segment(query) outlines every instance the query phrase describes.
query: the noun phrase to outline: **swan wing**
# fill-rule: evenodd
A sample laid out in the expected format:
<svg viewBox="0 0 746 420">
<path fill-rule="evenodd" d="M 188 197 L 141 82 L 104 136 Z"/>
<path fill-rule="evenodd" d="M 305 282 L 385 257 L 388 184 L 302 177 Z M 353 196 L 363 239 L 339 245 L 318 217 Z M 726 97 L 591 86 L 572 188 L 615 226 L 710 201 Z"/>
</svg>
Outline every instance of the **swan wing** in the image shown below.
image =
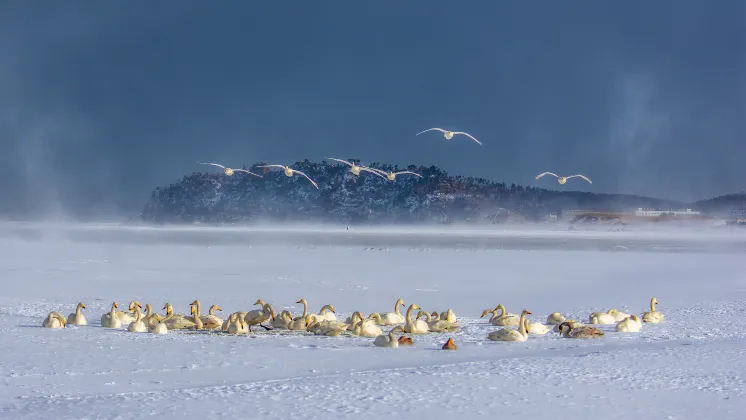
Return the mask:
<svg viewBox="0 0 746 420">
<path fill-rule="evenodd" d="M 294 170 L 292 171 L 303 176 L 313 184 L 316 188 L 317 189 L 319 188 L 316 182 L 314 181 L 304 173 L 300 171 Z"/>
<path fill-rule="evenodd" d="M 464 135 L 470 138 L 480 145 L 482 145 L 483 144 L 471 135 L 465 132 L 453 132 L 454 135 L 459 134 Z"/>
<path fill-rule="evenodd" d="M 215 163 L 210 163 L 196 162 L 199 164 L 211 165 L 214 166 L 219 167 L 225 169 L 225 166 Z"/>
<path fill-rule="evenodd" d="M 544 176 L 547 175 L 551 175 L 557 177 L 559 176 L 555 174 L 550 172 L 545 172 L 538 175 L 537 175 L 535 179 L 539 179 Z"/>
<path fill-rule="evenodd" d="M 588 178 L 586 176 L 579 174 L 575 174 L 577 175 L 572 175 L 565 178 L 569 179 L 572 178 L 577 177 L 581 178 L 585 180 L 589 183 L 592 184 L 592 181 Z"/>
<path fill-rule="evenodd" d="M 259 175 L 244 169 L 234 169 L 235 172 L 244 172 L 261 178 L 263 177 Z"/>
<path fill-rule="evenodd" d="M 446 130 L 439 128 L 432 128 L 428 129 L 416 134 L 417 135 L 419 135 L 423 133 L 435 130 L 440 131 L 444 133 L 446 132 Z"/>
<path fill-rule="evenodd" d="M 326 157 L 325 159 L 330 160 L 332 160 L 343 163 L 351 167 L 355 166 L 351 163 L 347 161 L 339 159 L 334 158 L 330 158 Z"/>
<path fill-rule="evenodd" d="M 359 166 L 360 170 L 375 174 L 376 175 L 383 178 L 386 178 L 386 176 L 379 170 L 362 166 Z"/>
<path fill-rule="evenodd" d="M 410 171 L 403 171 L 399 172 L 396 172 L 395 175 L 406 174 L 411 174 L 421 178 L 423 178 L 422 176 L 414 172 Z"/>
<path fill-rule="evenodd" d="M 267 168 L 279 168 L 284 170 L 285 168 L 286 167 L 282 165 L 278 165 L 274 164 L 276 165 L 261 165 L 256 167 Z"/>
</svg>

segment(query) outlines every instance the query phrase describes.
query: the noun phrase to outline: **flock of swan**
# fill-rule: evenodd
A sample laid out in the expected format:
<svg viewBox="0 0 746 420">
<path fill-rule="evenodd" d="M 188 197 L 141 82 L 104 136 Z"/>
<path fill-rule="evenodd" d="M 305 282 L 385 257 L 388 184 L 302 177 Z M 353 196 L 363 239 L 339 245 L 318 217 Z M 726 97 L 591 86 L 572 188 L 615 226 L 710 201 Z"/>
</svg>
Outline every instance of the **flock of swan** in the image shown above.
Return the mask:
<svg viewBox="0 0 746 420">
<path fill-rule="evenodd" d="M 395 181 L 397 175 L 411 175 L 422 178 L 421 175 L 411 171 L 388 172 L 377 169 L 355 164 L 355 163 L 340 159 L 328 157 L 324 159 L 335 161 L 346 165 L 350 167 L 350 171 L 353 175 L 358 176 L 363 172 L 369 173 L 391 181 Z M 286 165 L 274 164 L 270 165 L 259 165 L 258 168 L 275 169 L 281 169 L 287 177 L 291 177 L 297 174 L 305 178 L 317 189 L 319 189 L 318 184 L 305 173 L 299 170 L 293 169 Z M 418 135 L 432 131 L 438 131 L 442 132 L 445 139 L 449 140 L 453 139 L 455 135 L 462 135 L 474 140 L 477 144 L 482 145 L 482 143 L 470 134 L 465 132 L 455 131 L 451 131 L 440 128 L 434 127 L 415 134 Z M 227 167 L 219 163 L 201 162 L 197 162 L 198 164 L 209 165 L 221 168 L 226 176 L 232 176 L 237 172 L 243 172 L 261 178 L 262 176 L 245 169 L 238 169 Z M 557 178 L 559 184 L 565 184 L 569 178 L 581 178 L 589 183 L 593 183 L 589 178 L 583 175 L 579 174 L 567 176 L 560 176 L 550 172 L 545 172 L 538 175 L 535 179 L 539 179 L 546 175 L 551 175 Z"/>
<path fill-rule="evenodd" d="M 303 305 L 303 313 L 295 318 L 289 310 L 284 310 L 277 315 L 273 305 L 258 298 L 254 305 L 261 308 L 243 312 L 234 312 L 224 320 L 215 313 L 223 309 L 213 304 L 206 315 L 202 315 L 200 300 L 195 300 L 190 305 L 190 315 L 175 314 L 171 304 L 167 302 L 163 308 L 167 313 L 163 317 L 153 311 L 151 304 L 146 304 L 143 315 L 141 302 L 131 301 L 127 311 L 118 311 L 118 302 L 113 302 L 110 311 L 101 316 L 100 323 L 102 327 L 117 329 L 125 328 L 130 332 L 139 333 L 166 334 L 170 330 L 211 330 L 234 335 L 251 333 L 251 326 L 259 326 L 266 330 L 286 330 L 311 333 L 315 335 L 336 336 L 343 334 L 374 338 L 373 344 L 378 347 L 394 347 L 413 344 L 412 337 L 403 335 L 397 338 L 394 334 L 398 332 L 411 335 L 455 332 L 460 328 L 453 310 L 428 313 L 415 304 L 409 305 L 404 316 L 399 309 L 405 306 L 404 300 L 400 298 L 395 303 L 393 312 L 371 313 L 366 319 L 360 311 L 355 311 L 343 322 L 337 319 L 334 305 L 324 304 L 317 313 L 310 313 L 307 299 L 300 299 L 296 303 Z M 590 339 L 603 337 L 605 333 L 593 325 L 616 324 L 616 332 L 639 332 L 643 323 L 659 323 L 664 321 L 664 315 L 656 309 L 657 300 L 653 297 L 650 302 L 650 310 L 639 316 L 611 309 L 606 312 L 594 312 L 589 315 L 587 324 L 566 318 L 557 312 L 550 314 L 545 323 L 529 322 L 526 316 L 532 313 L 524 309 L 520 315 L 509 313 L 502 304 L 483 311 L 481 317 L 492 314 L 488 322 L 492 325 L 503 327 L 488 334 L 487 339 L 494 341 L 523 342 L 531 335 L 543 335 L 553 330 L 565 338 Z M 67 317 L 56 311 L 50 312 L 41 325 L 46 328 L 64 328 L 68 325 L 84 326 L 89 324 L 81 309 L 85 309 L 85 303 L 79 303 L 75 311 Z M 442 348 L 449 350 L 457 349 L 451 337 Z M 385 333 L 381 327 L 392 327 Z"/>
</svg>

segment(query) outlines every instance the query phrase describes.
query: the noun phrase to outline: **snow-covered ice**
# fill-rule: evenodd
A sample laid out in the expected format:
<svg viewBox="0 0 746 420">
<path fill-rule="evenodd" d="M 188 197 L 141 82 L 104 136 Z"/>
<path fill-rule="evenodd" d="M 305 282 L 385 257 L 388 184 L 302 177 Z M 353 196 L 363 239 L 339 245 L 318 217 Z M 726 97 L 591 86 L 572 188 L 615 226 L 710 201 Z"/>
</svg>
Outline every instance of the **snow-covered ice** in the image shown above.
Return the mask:
<svg viewBox="0 0 746 420">
<path fill-rule="evenodd" d="M 746 235 L 737 233 L 552 232 L 443 230 L 249 229 L 161 229 L 102 226 L 56 227 L 8 224 L 0 226 L 0 334 L 0 418 L 29 419 L 123 418 L 127 417 L 194 418 L 371 418 L 407 414 L 423 417 L 559 419 L 633 419 L 742 418 L 746 401 Z M 174 332 L 161 336 L 100 328 L 99 318 L 115 300 L 123 306 L 135 299 L 159 309 L 168 301 L 182 314 L 193 299 L 200 299 L 203 309 L 216 302 L 228 313 L 252 309 L 257 297 L 298 314 L 303 308 L 294 302 L 305 297 L 314 311 L 331 302 L 343 320 L 354 310 L 389 312 L 399 296 L 430 311 L 453 308 L 463 328 L 457 333 L 414 336 L 415 346 L 384 350 L 373 346 L 371 338 L 310 336 L 298 333 L 259 330 L 247 337 L 201 332 Z M 490 342 L 484 337 L 495 328 L 478 315 L 502 302 L 510 312 L 532 311 L 532 319 L 542 321 L 554 310 L 583 321 L 591 311 L 615 308 L 640 315 L 655 295 L 667 322 L 644 325 L 642 332 L 622 334 L 605 325 L 606 337 L 590 341 L 562 339 L 556 334 L 532 336 L 524 343 Z M 89 326 L 58 330 L 41 328 L 42 319 L 52 309 L 71 314 L 79 301 L 85 302 Z M 459 349 L 453 352 L 439 350 L 448 337 L 453 337 Z"/>
</svg>

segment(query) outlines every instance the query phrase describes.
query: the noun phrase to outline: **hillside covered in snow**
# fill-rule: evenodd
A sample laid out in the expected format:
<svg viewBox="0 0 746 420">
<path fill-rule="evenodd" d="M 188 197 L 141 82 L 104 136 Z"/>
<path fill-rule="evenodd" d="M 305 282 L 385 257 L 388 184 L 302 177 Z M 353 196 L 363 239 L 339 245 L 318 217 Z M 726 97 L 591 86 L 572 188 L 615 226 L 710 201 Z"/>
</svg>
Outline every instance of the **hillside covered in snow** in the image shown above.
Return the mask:
<svg viewBox="0 0 746 420">
<path fill-rule="evenodd" d="M 549 214 L 556 214 L 568 209 L 626 210 L 639 207 L 678 207 L 682 203 L 635 196 L 556 191 L 491 181 L 479 178 L 452 176 L 437 167 L 406 167 L 420 174 L 423 178 L 401 175 L 393 182 L 366 172 L 353 176 L 348 167 L 340 164 L 316 163 L 306 160 L 293 164 L 292 168 L 305 172 L 319 184 L 318 191 L 302 176 L 286 177 L 282 171 L 265 171 L 261 168 L 246 168 L 264 176 L 260 178 L 239 172 L 230 177 L 218 171 L 194 173 L 169 186 L 156 188 L 140 215 L 142 221 L 156 223 L 242 223 L 257 221 L 306 221 L 355 223 L 495 223 L 507 221 L 539 220 Z M 385 165 L 371 164 L 375 168 L 395 171 L 404 169 Z"/>
</svg>

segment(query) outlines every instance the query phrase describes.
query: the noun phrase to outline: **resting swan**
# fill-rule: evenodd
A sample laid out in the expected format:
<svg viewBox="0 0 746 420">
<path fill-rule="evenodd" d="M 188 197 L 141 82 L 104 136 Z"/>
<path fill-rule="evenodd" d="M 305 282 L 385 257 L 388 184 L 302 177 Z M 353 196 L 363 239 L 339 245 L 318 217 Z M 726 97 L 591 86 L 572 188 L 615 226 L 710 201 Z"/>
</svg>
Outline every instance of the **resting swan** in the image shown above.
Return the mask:
<svg viewBox="0 0 746 420">
<path fill-rule="evenodd" d="M 154 316 L 149 320 L 148 331 L 153 334 L 167 334 L 168 330 L 166 325 L 162 321 L 158 314 L 154 314 Z"/>
<path fill-rule="evenodd" d="M 584 325 L 572 327 L 570 323 L 564 321 L 560 326 L 559 331 L 562 337 L 566 338 L 589 339 L 604 337 L 604 333 L 600 330 L 594 327 Z"/>
<path fill-rule="evenodd" d="M 404 332 L 403 328 L 399 326 L 394 326 L 388 333 L 384 335 L 383 334 L 376 337 L 373 344 L 378 347 L 398 347 L 399 345 L 398 340 L 394 337 L 393 333 L 399 331 Z"/>
<path fill-rule="evenodd" d="M 487 313 L 491 312 L 493 315 L 489 321 L 491 325 L 498 326 L 519 326 L 520 318 L 518 315 L 507 313 L 503 304 L 499 304 L 494 310 L 490 311 L 483 312 L 483 316 Z M 498 311 L 501 313 L 498 315 Z"/>
<path fill-rule="evenodd" d="M 121 328 L 122 324 L 118 315 L 116 308 L 118 308 L 118 302 L 113 302 L 110 312 L 105 314 L 101 318 L 101 325 L 106 328 Z"/>
<path fill-rule="evenodd" d="M 436 332 L 453 332 L 458 330 L 459 326 L 455 323 L 444 320 L 439 319 L 435 319 L 428 313 L 424 311 L 420 311 L 417 316 L 418 321 L 421 316 L 426 316 L 426 323 L 428 327 L 429 331 Z"/>
<path fill-rule="evenodd" d="M 423 334 L 429 332 L 429 327 L 425 321 L 421 320 L 412 320 L 412 313 L 414 310 L 418 310 L 421 308 L 415 304 L 411 304 L 406 313 L 406 322 L 404 327 L 404 331 L 411 334 Z"/>
<path fill-rule="evenodd" d="M 42 327 L 47 328 L 64 328 L 66 323 L 65 319 L 59 315 L 59 312 L 50 312 L 47 317 L 43 320 Z"/>
<path fill-rule="evenodd" d="M 336 321 L 337 319 L 335 313 L 336 313 L 333 305 L 329 304 L 323 306 L 320 310 L 318 314 L 318 318 L 321 320 Z"/>
<path fill-rule="evenodd" d="M 129 311 L 118 311 L 117 314 L 122 325 L 128 325 L 132 322 L 134 322 L 136 318 L 135 307 L 142 308 L 142 307 L 139 301 L 131 301 L 128 307 Z"/>
<path fill-rule="evenodd" d="M 395 302 L 394 312 L 388 312 L 381 315 L 381 325 L 395 325 L 404 324 L 406 321 L 404 317 L 400 312 L 399 308 L 406 306 L 402 298 L 400 298 Z"/>
<path fill-rule="evenodd" d="M 543 335 L 548 333 L 552 329 L 548 326 L 538 322 L 530 323 L 526 319 L 526 329 L 529 334 L 538 335 Z"/>
<path fill-rule="evenodd" d="M 642 321 L 648 323 L 659 323 L 664 322 L 664 315 L 656 310 L 655 305 L 658 303 L 656 298 L 654 296 L 651 300 L 650 305 L 651 310 L 647 312 L 643 313 Z"/>
<path fill-rule="evenodd" d="M 487 338 L 493 341 L 507 341 L 522 342 L 527 340 L 528 336 L 526 329 L 525 315 L 532 313 L 527 310 L 523 310 L 519 318 L 518 329 L 516 330 L 505 328 L 495 331 L 490 332 Z"/>
<path fill-rule="evenodd" d="M 565 317 L 560 314 L 561 313 L 555 312 L 551 314 L 547 317 L 546 325 L 557 325 L 565 321 Z"/>
<path fill-rule="evenodd" d="M 334 336 L 338 336 L 343 332 L 347 330 L 347 324 L 336 321 L 324 320 L 320 320 L 322 321 L 317 321 L 313 324 L 309 325 L 307 328 L 308 331 L 314 333 L 315 335 Z"/>
<path fill-rule="evenodd" d="M 134 306 L 135 316 L 135 320 L 129 324 L 127 328 L 129 332 L 147 332 L 147 327 L 145 323 L 142 319 L 143 319 L 143 315 L 138 306 Z"/>
<path fill-rule="evenodd" d="M 313 314 L 309 314 L 304 317 L 303 316 L 293 319 L 288 325 L 288 330 L 292 330 L 303 331 L 307 330 L 308 325 L 312 323 L 312 320 L 316 320 L 313 318 Z"/>
<path fill-rule="evenodd" d="M 229 316 L 228 320 L 226 321 L 228 325 L 224 329 L 224 331 L 230 334 L 248 334 L 249 330 L 243 319 L 237 311 Z"/>
<path fill-rule="evenodd" d="M 185 329 L 190 328 L 194 328 L 196 324 L 193 320 L 182 315 L 177 315 L 173 313 L 173 309 L 171 304 L 168 302 L 164 308 L 167 312 L 165 317 L 162 322 L 166 325 L 169 330 Z"/>
<path fill-rule="evenodd" d="M 642 322 L 639 317 L 635 315 L 631 315 L 620 322 L 616 325 L 616 332 L 639 332 L 642 326 Z"/>
<path fill-rule="evenodd" d="M 455 314 L 452 309 L 448 308 L 446 312 L 441 312 L 438 318 L 440 320 L 446 321 L 455 324 L 456 322 L 456 318 Z"/>
<path fill-rule="evenodd" d="M 606 313 L 614 317 L 615 321 L 618 322 L 623 320 L 630 316 L 630 314 L 618 311 L 615 309 L 611 309 Z"/>
<path fill-rule="evenodd" d="M 270 324 L 273 328 L 278 329 L 287 329 L 289 323 L 292 322 L 292 313 L 287 310 L 283 310 L 280 314 L 273 319 Z"/>
<path fill-rule="evenodd" d="M 201 315 L 200 318 L 204 325 L 204 328 L 210 330 L 217 329 L 221 327 L 224 321 L 219 317 L 215 313 L 215 311 L 222 311 L 222 307 L 221 309 L 217 304 L 210 306 L 208 315 Z"/>
<path fill-rule="evenodd" d="M 592 313 L 589 317 L 589 324 L 607 325 L 616 323 L 614 316 L 607 313 L 601 312 Z"/>
<path fill-rule="evenodd" d="M 358 336 L 367 337 L 376 337 L 383 334 L 382 330 L 378 324 L 381 316 L 377 313 L 372 313 L 367 319 L 363 319 L 355 324 L 354 324 L 352 328 L 351 333 Z"/>
<path fill-rule="evenodd" d="M 70 314 L 67 319 L 67 323 L 72 325 L 83 326 L 87 325 L 87 321 L 86 317 L 82 314 L 81 309 L 85 309 L 85 306 L 82 302 L 77 305 L 75 312 Z"/>
</svg>

